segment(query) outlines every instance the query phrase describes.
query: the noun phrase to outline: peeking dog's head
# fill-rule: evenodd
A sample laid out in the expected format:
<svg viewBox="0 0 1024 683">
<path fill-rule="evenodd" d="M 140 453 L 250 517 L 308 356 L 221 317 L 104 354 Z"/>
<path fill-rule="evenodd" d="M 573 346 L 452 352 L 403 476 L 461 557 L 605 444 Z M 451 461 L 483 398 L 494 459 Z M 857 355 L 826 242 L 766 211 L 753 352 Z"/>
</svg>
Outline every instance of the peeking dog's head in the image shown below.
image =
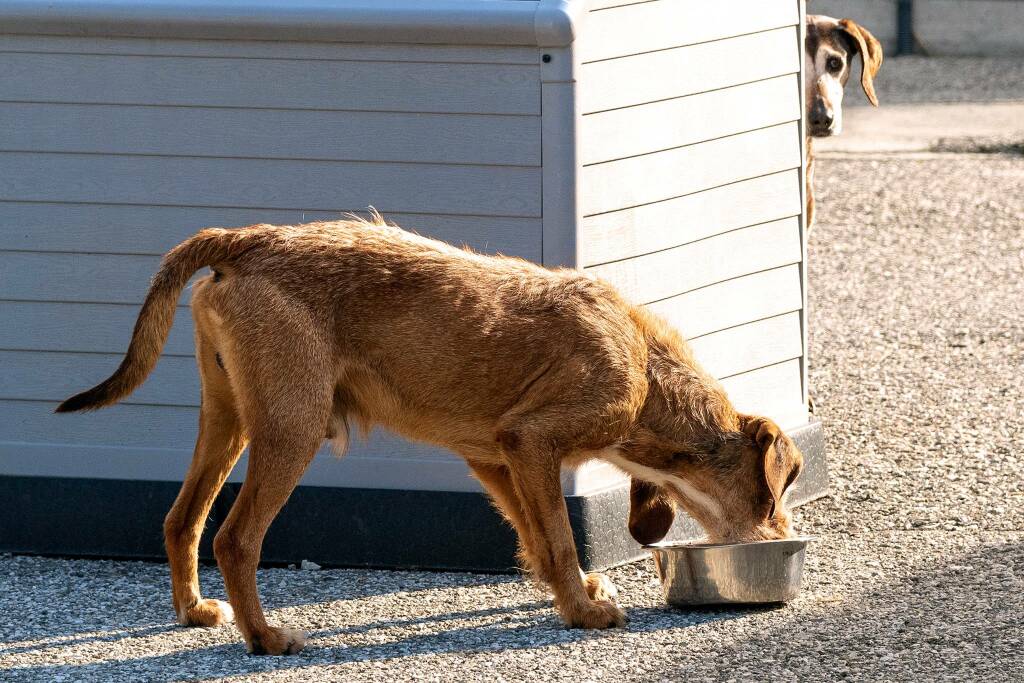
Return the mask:
<svg viewBox="0 0 1024 683">
<path fill-rule="evenodd" d="M 786 495 L 802 469 L 804 458 L 791 439 L 770 419 L 741 415 L 741 431 L 728 434 L 707 452 L 658 453 L 656 444 L 648 444 L 644 459 L 652 466 L 625 467 L 633 477 L 630 496 L 629 532 L 639 542 L 645 544 L 657 542 L 666 535 L 674 519 L 676 507 L 681 507 L 707 530 L 710 542 L 721 543 L 779 539 L 793 536 Z"/>
<path fill-rule="evenodd" d="M 806 62 L 804 83 L 808 133 L 812 137 L 826 137 L 840 133 L 842 128 L 842 109 L 843 89 L 851 74 L 854 57 L 859 54 L 862 62 L 861 85 L 871 105 L 877 106 L 878 102 L 874 89 L 873 80 L 881 65 L 883 57 L 881 45 L 871 33 L 850 19 L 840 19 L 819 15 L 807 15 L 805 44 Z"/>
</svg>

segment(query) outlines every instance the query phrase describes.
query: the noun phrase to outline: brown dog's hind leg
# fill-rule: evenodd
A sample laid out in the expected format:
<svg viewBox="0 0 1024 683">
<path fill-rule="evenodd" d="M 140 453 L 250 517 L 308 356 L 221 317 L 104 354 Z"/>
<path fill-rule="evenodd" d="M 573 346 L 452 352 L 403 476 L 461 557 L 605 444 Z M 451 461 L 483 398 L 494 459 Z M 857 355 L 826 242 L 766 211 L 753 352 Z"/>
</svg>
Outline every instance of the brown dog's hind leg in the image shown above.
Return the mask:
<svg viewBox="0 0 1024 683">
<path fill-rule="evenodd" d="M 297 438 L 284 438 L 272 435 L 254 435 L 250 450 L 250 460 L 245 482 L 228 516 L 214 540 L 214 550 L 236 618 L 236 622 L 250 653 L 275 655 L 296 654 L 305 645 L 305 634 L 296 629 L 271 627 L 266 622 L 256 586 L 256 574 L 265 533 L 298 482 L 321 442 L 322 434 Z"/>
<path fill-rule="evenodd" d="M 215 626 L 233 619 L 232 610 L 225 601 L 201 598 L 198 576 L 198 548 L 205 521 L 216 496 L 245 446 L 243 432 L 226 375 L 216 364 L 216 353 L 209 341 L 203 337 L 197 321 L 197 357 L 202 383 L 202 395 L 198 436 L 192 462 L 177 499 L 165 519 L 164 532 L 171 574 L 173 604 L 179 623 L 186 626 Z"/>
<path fill-rule="evenodd" d="M 245 367 L 246 377 L 235 378 L 245 422 L 251 438 L 246 479 L 231 510 L 214 539 L 214 550 L 235 616 L 236 623 L 251 653 L 276 655 L 295 654 L 303 648 L 306 637 L 300 630 L 270 627 L 265 620 L 256 585 L 256 574 L 265 533 L 314 457 L 324 437 L 332 403 L 332 386 L 327 383 L 326 354 L 311 337 L 300 340 L 304 354 L 293 354 L 289 363 L 282 363 L 285 352 L 269 352 L 269 345 L 247 348 L 249 362 Z"/>
</svg>

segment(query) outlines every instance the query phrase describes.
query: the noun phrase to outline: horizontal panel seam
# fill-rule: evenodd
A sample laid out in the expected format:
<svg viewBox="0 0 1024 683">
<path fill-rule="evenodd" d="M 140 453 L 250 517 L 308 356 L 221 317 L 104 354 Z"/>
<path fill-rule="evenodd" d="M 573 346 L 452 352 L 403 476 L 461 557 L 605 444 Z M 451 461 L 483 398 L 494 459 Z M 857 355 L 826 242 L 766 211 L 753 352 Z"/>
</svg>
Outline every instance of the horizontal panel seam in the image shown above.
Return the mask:
<svg viewBox="0 0 1024 683">
<path fill-rule="evenodd" d="M 666 148 L 600 161 L 582 165 L 585 169 L 626 160 L 641 158 L 688 148 L 707 143 L 723 140 L 741 135 L 780 127 L 800 120 L 799 112 L 796 117 L 756 127 L 684 144 Z"/>
<path fill-rule="evenodd" d="M 789 213 L 785 215 L 733 228 L 701 237 L 696 239 L 651 251 L 633 255 L 596 264 L 588 264 L 583 269 L 588 269 L 622 262 L 662 253 L 674 249 L 692 245 L 703 241 L 730 234 L 737 231 L 768 224 L 799 216 L 800 212 L 798 208 L 795 213 Z"/>
<path fill-rule="evenodd" d="M 786 79 L 797 74 L 796 70 L 780 74 L 768 76 L 761 78 L 702 91 L 631 104 L 604 110 L 595 111 L 582 114 L 583 118 L 616 111 L 632 109 L 695 97 L 702 95 L 729 90 L 742 88 L 747 86 L 770 81 Z"/>
<path fill-rule="evenodd" d="M 653 300 L 643 302 L 643 305 L 649 305 L 695 292 L 713 286 L 745 277 L 788 267 L 801 262 L 799 258 L 798 259 L 766 268 L 741 274 L 679 292 Z"/>
<path fill-rule="evenodd" d="M 803 354 L 798 354 L 798 355 L 790 357 L 777 361 L 749 369 L 736 373 L 717 378 L 719 381 L 729 379 L 775 366 L 781 365 L 792 361 L 801 358 Z"/>
<path fill-rule="evenodd" d="M 781 24 L 744 33 L 724 36 L 680 45 L 676 45 L 634 53 L 625 54 L 616 56 L 582 62 L 583 65 L 595 64 L 622 59 L 626 59 L 638 56 L 683 49 L 699 45 L 703 45 L 756 35 L 798 26 L 797 22 L 788 22 L 790 23 Z"/>
<path fill-rule="evenodd" d="M 147 446 L 127 446 L 116 444 L 95 444 L 75 442 L 24 441 L 0 440 L 0 448 L 13 446 L 39 448 L 51 448 L 55 447 L 85 449 L 110 449 L 115 451 L 119 450 L 167 452 L 174 453 L 194 453 L 194 448 L 182 448 Z M 11 475 L 0 474 L 0 477 Z M 17 475 L 21 476 L 33 476 L 31 475 Z"/>
<path fill-rule="evenodd" d="M 504 168 L 527 169 L 541 169 L 541 164 L 497 164 L 461 162 L 442 162 L 399 160 L 338 159 L 299 157 L 284 157 L 204 155 L 168 154 L 132 152 L 100 152 L 11 149 L 0 148 L 0 155 L 7 154 L 39 155 L 96 156 L 116 158 L 155 158 L 178 159 L 213 159 L 276 162 L 280 161 L 325 164 L 373 164 L 395 166 L 467 167 L 485 169 Z"/>
<path fill-rule="evenodd" d="M 125 355 L 125 351 L 102 351 L 80 350 L 54 349 L 22 348 L 11 348 L 0 346 L 0 353 L 30 353 L 53 354 L 78 355 L 92 355 L 107 356 L 115 358 L 120 358 Z M 159 358 L 195 358 L 195 354 L 165 353 L 161 353 Z"/>
<path fill-rule="evenodd" d="M 126 206 L 148 208 L 180 208 L 250 210 L 338 213 L 341 220 L 346 213 L 365 212 L 370 207 L 350 208 L 292 207 L 284 206 L 250 206 L 228 205 L 176 204 L 125 202 L 73 201 L 63 201 L 55 199 L 36 200 L 26 199 L 16 199 L 0 197 L 0 204 L 8 203 L 31 204 L 53 204 L 79 206 Z M 539 220 L 542 215 L 461 213 L 433 212 L 421 212 L 399 209 L 389 209 L 385 207 L 374 207 L 386 218 L 388 213 L 415 216 L 429 216 L 463 218 L 508 218 L 530 220 Z"/>
<path fill-rule="evenodd" d="M 173 402 L 161 403 L 142 402 L 134 401 L 129 397 L 124 399 L 119 400 L 118 404 L 124 405 L 143 406 L 158 408 L 200 408 L 197 398 L 195 403 L 177 403 Z M 51 403 L 58 404 L 65 398 L 49 399 L 38 399 L 8 396 L 0 394 L 0 401 L 14 401 L 36 403 Z"/>
<path fill-rule="evenodd" d="M 616 5 L 612 5 L 605 7 L 596 8 L 589 10 L 589 13 L 594 13 L 608 10 L 619 9 L 640 5 L 651 4 L 659 2 L 661 0 L 644 0 L 641 2 L 625 2 L 622 4 Z"/>
<path fill-rule="evenodd" d="M 0 96 L 0 104 L 78 105 L 83 106 L 138 107 L 200 109 L 246 110 L 261 111 L 288 111 L 390 114 L 418 114 L 456 116 L 521 117 L 540 118 L 539 106 L 536 111 L 524 112 L 511 112 L 420 110 L 371 109 L 312 107 L 275 107 L 240 105 L 212 104 L 119 102 L 91 102 L 56 100 L 38 100 L 4 99 Z"/>
<path fill-rule="evenodd" d="M 120 405 L 145 406 L 160 408 L 183 408 L 192 411 L 198 408 L 198 405 L 165 404 L 147 403 L 139 403 L 135 402 L 129 403 L 122 401 L 117 404 Z M 52 400 L 48 399 L 5 398 L 0 398 L 0 401 L 10 403 L 27 403 L 36 404 L 47 403 L 56 405 L 60 403 L 61 399 Z"/>
<path fill-rule="evenodd" d="M 623 211 L 631 210 L 647 206 L 651 206 L 671 201 L 740 183 L 770 176 L 784 174 L 800 167 L 797 165 L 761 174 L 751 176 L 709 187 L 699 189 L 694 191 L 657 200 L 589 214 L 585 214 L 584 218 L 596 217 Z"/>
<path fill-rule="evenodd" d="M 58 303 L 78 305 L 101 306 L 141 306 L 143 301 L 94 301 L 90 299 L 79 301 L 73 301 L 69 299 L 16 299 L 0 298 L 0 303 Z M 176 307 L 179 311 L 191 307 L 185 303 L 180 303 Z"/>
<path fill-rule="evenodd" d="M 238 55 L 168 54 L 121 52 L 94 52 L 63 50 L 1 49 L 0 55 L 12 54 L 83 56 L 112 57 L 135 57 L 169 59 L 196 59 L 200 60 L 275 61 L 323 62 L 334 63 L 340 62 L 363 63 L 416 64 L 447 66 L 469 65 L 490 66 L 506 66 L 540 69 L 535 60 L 525 61 L 488 61 L 437 59 L 386 59 L 339 57 L 306 57 Z M 339 43 L 339 45 L 358 47 L 361 43 Z M 76 36 L 41 36 L 45 38 L 50 37 L 67 38 Z M 298 40 L 284 41 L 284 43 L 303 43 Z M 155 38 L 162 42 L 174 39 Z M 0 34 L 6 36 L 27 34 Z M 402 45 L 385 43 L 380 45 Z M 520 49 L 529 49 L 527 45 Z"/>
<path fill-rule="evenodd" d="M 712 335 L 733 330 L 738 328 L 788 316 L 799 312 L 802 308 L 798 307 L 796 308 L 787 308 L 787 310 L 767 316 L 765 316 L 730 325 L 687 338 L 687 342 L 693 342 Z"/>
<path fill-rule="evenodd" d="M 784 72 L 749 81 L 745 81 L 711 89 L 691 92 L 681 95 L 675 95 L 668 97 L 629 104 L 611 108 L 584 112 L 581 116 L 586 116 L 636 107 L 668 101 L 715 92 L 727 89 L 751 84 L 792 75 L 799 74 L 799 66 L 797 69 Z"/>
</svg>

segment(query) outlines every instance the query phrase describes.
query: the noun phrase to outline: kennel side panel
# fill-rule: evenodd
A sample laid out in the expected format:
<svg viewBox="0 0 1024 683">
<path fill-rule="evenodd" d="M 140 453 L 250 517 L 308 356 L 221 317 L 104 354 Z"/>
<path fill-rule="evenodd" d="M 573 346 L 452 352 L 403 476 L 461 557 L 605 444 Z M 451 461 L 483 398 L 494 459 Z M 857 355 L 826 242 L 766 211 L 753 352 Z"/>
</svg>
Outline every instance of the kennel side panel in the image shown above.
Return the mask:
<svg viewBox="0 0 1024 683">
<path fill-rule="evenodd" d="M 583 64 L 580 69 L 580 79 L 586 86 L 580 93 L 580 107 L 583 114 L 587 114 L 705 92 L 799 72 L 799 55 L 792 49 L 795 39 L 796 25 L 783 28 L 687 46 Z"/>
<path fill-rule="evenodd" d="M 774 420 L 784 429 L 799 427 L 807 424 L 809 415 L 803 399 L 802 390 L 801 366 L 799 359 L 793 359 L 726 378 L 721 382 L 734 406 L 740 413 L 766 416 Z"/>
<path fill-rule="evenodd" d="M 792 96 L 792 89 L 798 86 L 797 74 L 789 74 L 717 90 L 587 114 L 581 120 L 582 164 L 589 165 L 652 153 L 798 120 L 802 107 Z"/>
<path fill-rule="evenodd" d="M 799 264 L 792 264 L 734 278 L 664 299 L 648 304 L 649 310 L 663 318 L 689 339 L 763 319 L 800 311 L 803 307 L 801 274 Z"/>
<path fill-rule="evenodd" d="M 346 207 L 372 205 L 386 213 L 411 212 L 489 216 L 541 217 L 539 168 L 516 166 L 315 161 L 253 158 L 233 159 L 204 157 L 68 154 L 1 152 L 0 167 L 6 173 L 0 181 L 0 200 L 52 202 L 66 201 L 87 203 L 299 209 L 305 208 L 321 211 L 339 211 Z"/>
<path fill-rule="evenodd" d="M 799 225 L 795 217 L 744 228 L 658 252 L 588 268 L 588 272 L 616 286 L 623 294 L 636 303 L 647 304 L 712 285 L 726 280 L 799 262 L 801 257 Z"/>
<path fill-rule="evenodd" d="M 0 52 L 69 54 L 270 59 L 302 59 L 322 61 L 348 61 L 371 62 L 376 61 L 430 63 L 516 64 L 533 66 L 537 65 L 537 47 L 488 45 L 411 44 L 362 42 L 354 43 L 314 41 L 188 39 L 160 40 L 153 37 L 133 37 L 104 35 L 82 36 L 60 35 L 0 34 Z"/>
<path fill-rule="evenodd" d="M 43 476 L 180 481 L 186 472 L 197 433 L 198 407 L 119 404 L 95 413 L 53 414 L 57 402 L 0 399 L 0 415 L 4 415 L 4 428 L 0 434 L 0 474 L 14 476 Z M 377 432 L 367 442 L 355 437 L 346 456 L 340 460 L 324 445 L 302 480 L 303 485 L 422 490 L 480 491 L 463 460 L 445 451 L 411 443 L 391 434 Z M 241 481 L 245 474 L 245 455 L 228 480 Z"/>
<path fill-rule="evenodd" d="M 803 352 L 799 311 L 777 316 L 770 317 L 698 337 L 689 339 L 691 348 L 704 369 L 719 379 L 726 378 L 785 361 L 799 358 Z"/>
<path fill-rule="evenodd" d="M 124 404 L 87 416 L 52 416 L 56 401 L 110 374 L 126 347 L 138 309 L 162 253 L 202 227 L 331 220 L 371 204 L 404 227 L 454 243 L 539 261 L 543 257 L 540 200 L 540 90 L 536 53 L 481 46 L 478 61 L 469 47 L 368 45 L 363 55 L 355 45 L 32 37 L 31 45 L 14 46 L 7 35 L 0 43 L 0 111 L 13 124 L 0 135 L 0 307 L 6 323 L 0 335 L 0 357 L 12 370 L 0 383 L 0 473 L 180 480 L 191 457 L 199 400 L 186 291 L 163 358 L 148 383 Z M 341 464 L 327 455 L 318 457 L 304 483 L 328 486 L 478 491 L 461 460 L 445 452 L 376 433 L 367 443 L 356 443 Z M 348 97 L 344 85 L 362 82 Z"/>
<path fill-rule="evenodd" d="M 0 351 L 70 352 L 108 354 L 123 354 L 127 347 L 133 326 L 141 309 L 141 305 L 0 300 L 0 320 L 5 321 L 0 327 Z M 194 357 L 193 326 L 189 308 L 183 305 L 177 308 L 173 325 L 163 351 L 163 356 Z"/>
<path fill-rule="evenodd" d="M 798 194 L 792 190 L 799 183 L 798 170 L 791 169 L 647 204 L 584 217 L 581 226 L 582 259 L 585 266 L 593 266 L 668 249 L 701 239 L 745 227 L 799 215 L 802 207 Z"/>
<path fill-rule="evenodd" d="M 604 7 L 608 2 L 592 2 L 578 46 L 583 62 L 590 62 L 673 48 L 767 30 L 796 24 L 798 20 L 796 8 L 790 0 L 733 0 L 710 3 L 681 2 L 676 0 L 655 0 L 634 5 L 620 4 L 614 7 Z"/>
<path fill-rule="evenodd" d="M 220 207 L 98 204 L 85 202 L 42 202 L 0 201 L 0 245 L 9 250 L 48 252 L 82 252 L 107 254 L 160 255 L 206 226 L 239 227 L 260 223 L 291 225 L 315 221 L 337 220 L 352 212 L 368 216 L 365 204 L 329 212 L 307 208 L 281 209 Z M 541 259 L 541 222 L 540 218 L 388 212 L 385 218 L 410 230 L 454 244 L 464 244 L 486 253 L 503 253 L 537 261 Z"/>
<path fill-rule="evenodd" d="M 584 167 L 582 198 L 584 215 L 591 215 L 658 202 L 752 178 L 795 168 L 801 164 L 796 121 L 691 145 Z"/>
<path fill-rule="evenodd" d="M 229 58 L 169 56 L 0 52 L 0 90 L 5 101 L 90 103 L 95 104 L 191 106 L 488 114 L 540 114 L 538 67 L 516 64 L 431 63 Z"/>
<path fill-rule="evenodd" d="M 540 117 L 531 115 L 524 116 L 212 107 L 0 102 L 0 121 L 18 121 L 18 126 L 0 126 L 0 151 L 32 150 L 38 152 L 312 160 L 530 166 L 540 166 Z"/>
</svg>

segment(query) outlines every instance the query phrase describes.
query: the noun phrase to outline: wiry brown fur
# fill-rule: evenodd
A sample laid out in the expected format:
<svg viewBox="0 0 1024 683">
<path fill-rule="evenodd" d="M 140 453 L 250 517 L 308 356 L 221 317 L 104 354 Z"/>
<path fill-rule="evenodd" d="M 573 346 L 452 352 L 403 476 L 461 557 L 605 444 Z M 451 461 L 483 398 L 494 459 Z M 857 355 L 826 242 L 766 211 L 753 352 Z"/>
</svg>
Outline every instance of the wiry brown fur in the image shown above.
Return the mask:
<svg viewBox="0 0 1024 683">
<path fill-rule="evenodd" d="M 850 19 L 837 19 L 821 15 L 807 15 L 805 30 L 805 103 L 808 134 L 805 141 L 806 222 L 809 229 L 813 222 L 815 207 L 813 188 L 814 159 L 813 154 L 813 138 L 831 136 L 841 131 L 842 111 L 842 92 L 853 70 L 854 57 L 859 54 L 862 63 L 861 86 L 870 103 L 878 107 L 878 100 L 874 88 L 874 79 L 883 61 L 883 53 L 881 45 L 868 30 Z M 817 110 L 828 116 L 827 123 L 815 125 L 813 113 Z M 830 70 L 827 65 L 830 57 L 840 66 L 838 70 Z"/>
<path fill-rule="evenodd" d="M 629 529 L 644 542 L 664 537 L 678 504 L 696 517 L 716 541 L 776 538 L 790 534 L 783 494 L 801 468 L 801 454 L 770 420 L 736 414 L 720 385 L 699 367 L 681 336 L 653 315 L 624 301 L 611 286 L 573 270 L 548 270 L 518 259 L 477 255 L 382 224 L 352 220 L 299 226 L 257 226 L 236 230 L 206 229 L 169 252 L 154 280 L 123 363 L 109 380 L 62 403 L 58 411 L 90 409 L 112 404 L 138 387 L 157 362 L 181 291 L 195 269 L 211 265 L 217 274 L 195 284 L 192 305 L 202 389 L 199 436 L 192 465 L 165 525 L 175 608 L 183 624 L 210 625 L 231 618 L 225 605 L 200 598 L 195 558 L 203 522 L 221 485 L 247 443 L 251 453 L 244 486 L 213 544 L 238 625 L 252 653 L 296 653 L 305 642 L 301 632 L 266 625 L 254 581 L 263 535 L 325 438 L 347 439 L 349 417 L 366 430 L 377 424 L 413 439 L 439 445 L 461 454 L 519 536 L 523 561 L 553 590 L 556 606 L 568 626 L 594 628 L 623 625 L 625 615 L 612 601 L 616 591 L 606 577 L 580 573 L 560 484 L 560 469 L 604 456 L 636 477 Z"/>
</svg>

